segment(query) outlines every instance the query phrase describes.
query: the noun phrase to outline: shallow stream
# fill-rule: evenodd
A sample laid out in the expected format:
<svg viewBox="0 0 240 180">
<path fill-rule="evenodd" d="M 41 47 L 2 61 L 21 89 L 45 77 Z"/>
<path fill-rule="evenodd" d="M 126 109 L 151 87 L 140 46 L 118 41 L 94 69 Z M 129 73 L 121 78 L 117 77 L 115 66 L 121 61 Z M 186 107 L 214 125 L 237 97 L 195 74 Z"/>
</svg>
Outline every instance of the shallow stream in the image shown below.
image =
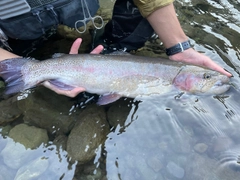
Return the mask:
<svg viewBox="0 0 240 180">
<path fill-rule="evenodd" d="M 175 93 L 140 102 L 125 98 L 106 106 L 96 106 L 93 95 L 82 95 L 73 100 L 56 94 L 42 87 L 37 88 L 27 93 L 23 93 L 7 99 L 1 98 L 0 103 L 0 180 L 25 179 L 67 179 L 84 180 L 88 179 L 113 180 L 175 180 L 179 179 L 190 180 L 229 180 L 239 179 L 240 175 L 240 83 L 240 56 L 240 0 L 186 0 L 182 1 L 178 0 L 175 3 L 176 10 L 183 29 L 189 37 L 192 45 L 197 50 L 204 53 L 233 74 L 232 86 L 228 92 L 218 96 L 185 96 L 178 98 Z M 45 46 L 30 54 L 38 58 L 43 58 L 51 55 L 55 52 L 67 52 L 73 40 L 68 37 L 63 37 L 52 42 L 46 41 Z M 139 50 L 137 54 L 156 56 L 165 56 L 159 40 L 154 42 L 147 42 L 145 47 Z M 112 1 L 108 0 L 102 0 L 100 13 L 111 13 Z M 86 44 L 83 44 L 83 51 L 88 51 L 90 35 L 86 33 Z M 112 15 L 103 15 L 106 21 Z"/>
</svg>

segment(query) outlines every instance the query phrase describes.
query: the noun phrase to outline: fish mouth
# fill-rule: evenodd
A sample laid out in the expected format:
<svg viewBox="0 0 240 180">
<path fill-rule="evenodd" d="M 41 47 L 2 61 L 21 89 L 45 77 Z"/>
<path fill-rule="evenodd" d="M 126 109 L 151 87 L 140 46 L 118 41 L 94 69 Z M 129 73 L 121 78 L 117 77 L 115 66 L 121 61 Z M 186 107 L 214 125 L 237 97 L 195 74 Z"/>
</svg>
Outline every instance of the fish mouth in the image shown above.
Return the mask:
<svg viewBox="0 0 240 180">
<path fill-rule="evenodd" d="M 229 83 L 229 81 L 225 81 L 217 80 L 219 81 L 215 82 L 214 86 L 218 87 L 221 86 L 229 85 L 230 86 L 228 83 Z"/>
<path fill-rule="evenodd" d="M 220 80 L 216 81 L 212 88 L 211 88 L 214 94 L 221 94 L 229 90 L 230 86 L 229 81 L 229 79 L 223 79 L 225 80 Z"/>
</svg>

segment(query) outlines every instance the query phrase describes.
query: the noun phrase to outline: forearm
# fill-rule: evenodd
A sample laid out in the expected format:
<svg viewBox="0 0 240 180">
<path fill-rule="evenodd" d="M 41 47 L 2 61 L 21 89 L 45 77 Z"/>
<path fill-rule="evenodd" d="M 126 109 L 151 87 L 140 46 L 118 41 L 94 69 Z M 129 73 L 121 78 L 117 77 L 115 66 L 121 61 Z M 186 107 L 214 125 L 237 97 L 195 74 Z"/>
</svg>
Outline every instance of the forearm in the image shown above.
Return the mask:
<svg viewBox="0 0 240 180">
<path fill-rule="evenodd" d="M 158 9 L 152 13 L 147 17 L 147 19 L 155 31 L 156 32 L 166 48 L 172 47 L 173 46 L 180 42 L 183 42 L 187 40 L 188 38 L 183 31 L 176 15 L 176 13 L 173 5 L 172 3 L 168 5 Z"/>
<path fill-rule="evenodd" d="M 11 58 L 20 57 L 17 55 L 12 53 L 1 48 L 0 49 L 0 61 L 3 60 Z"/>
</svg>

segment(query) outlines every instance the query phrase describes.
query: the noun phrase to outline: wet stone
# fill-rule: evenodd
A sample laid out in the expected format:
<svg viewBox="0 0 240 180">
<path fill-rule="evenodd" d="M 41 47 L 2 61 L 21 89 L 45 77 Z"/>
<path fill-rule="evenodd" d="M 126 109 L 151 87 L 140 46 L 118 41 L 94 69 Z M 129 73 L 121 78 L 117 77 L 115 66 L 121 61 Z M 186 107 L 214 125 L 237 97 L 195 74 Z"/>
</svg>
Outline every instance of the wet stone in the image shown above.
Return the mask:
<svg viewBox="0 0 240 180">
<path fill-rule="evenodd" d="M 33 126 L 29 126 L 25 124 L 20 124 L 18 125 L 17 125 L 13 128 L 10 130 L 9 135 L 15 142 L 18 142 L 25 146 L 27 148 L 33 149 L 39 147 L 42 143 L 46 143 L 48 142 L 48 138 L 47 131 L 43 129 L 38 128 Z"/>
<path fill-rule="evenodd" d="M 99 170 L 97 170 L 95 174 L 92 175 L 88 175 L 86 176 L 87 180 L 98 179 L 100 179 L 102 175 L 101 171 Z"/>
<path fill-rule="evenodd" d="M 3 160 L 5 164 L 6 165 L 12 169 L 18 169 L 24 164 L 25 164 L 33 159 L 35 155 L 34 156 L 34 151 L 30 149 L 25 149 L 27 148 L 23 145 L 19 143 L 14 142 L 12 139 L 8 138 L 7 141 L 7 143 L 5 147 L 1 152 L 0 154 L 3 159 Z"/>
<path fill-rule="evenodd" d="M 171 161 L 169 163 L 168 161 L 167 168 L 168 172 L 173 176 L 177 178 L 182 179 L 184 177 L 185 173 L 184 169 L 179 166 L 175 163 Z"/>
<path fill-rule="evenodd" d="M 87 162 L 93 158 L 96 154 L 96 152 L 101 146 L 105 140 L 107 135 L 109 132 L 109 126 L 106 120 L 106 116 L 104 108 L 99 106 L 93 105 L 92 106 L 88 106 L 80 115 L 78 120 L 68 136 L 67 147 L 67 151 L 69 155 L 74 160 L 78 160 L 79 164 L 83 164 Z"/>
<path fill-rule="evenodd" d="M 16 98 L 14 97 L 12 98 L 10 98 L 6 100 L 1 100 L 0 103 L 0 125 L 4 125 L 5 124 L 13 121 L 17 119 L 22 113 L 22 112 L 17 106 Z"/>
<path fill-rule="evenodd" d="M 59 148 L 64 149 L 62 150 L 66 150 L 67 144 L 67 136 L 66 136 L 62 134 L 63 135 L 59 135 L 54 139 L 53 144 L 54 144 Z"/>
<path fill-rule="evenodd" d="M 69 133 L 73 126 L 75 122 L 76 117 L 74 112 L 71 112 L 71 108 L 72 109 L 76 110 L 73 108 L 74 102 L 67 97 L 59 95 L 52 91 L 42 87 L 42 88 L 35 89 L 33 93 L 29 94 L 27 98 L 22 100 L 18 101 L 18 106 L 24 113 L 23 119 L 25 123 L 48 130 L 47 131 L 51 134 L 65 134 Z"/>
<path fill-rule="evenodd" d="M 125 122 L 128 116 L 130 111 L 132 108 L 131 104 L 126 100 L 122 100 L 122 99 L 116 102 L 111 105 L 107 112 L 107 115 L 108 121 L 111 127 L 115 127 L 116 128 L 119 124 L 121 128 L 124 127 Z"/>
<path fill-rule="evenodd" d="M 161 161 L 156 157 L 149 157 L 151 158 L 147 159 L 147 164 L 156 172 L 160 171 L 161 170 L 163 166 Z"/>
<path fill-rule="evenodd" d="M 228 137 L 217 137 L 213 139 L 213 144 L 212 142 L 213 146 L 212 147 L 214 152 L 218 152 L 227 150 L 228 149 L 229 149 L 232 144 L 232 140 Z"/>
<path fill-rule="evenodd" d="M 208 149 L 208 145 L 207 145 L 203 143 L 199 143 L 194 146 L 194 150 L 199 153 L 203 153 Z"/>
<path fill-rule="evenodd" d="M 12 128 L 12 126 L 11 125 L 8 125 L 4 126 L 0 128 L 2 130 L 0 131 L 2 136 L 5 137 L 7 136 Z"/>
<path fill-rule="evenodd" d="M 213 159 L 207 158 L 201 154 L 195 153 L 192 154 L 192 155 L 188 157 L 188 162 L 186 163 L 191 165 L 186 166 L 185 171 L 186 177 L 191 180 L 200 180 L 204 179 L 211 180 L 234 180 L 239 178 L 236 178 L 240 176 L 240 171 L 235 171 L 233 170 L 228 166 L 232 163 L 229 161 L 229 155 L 228 158 L 224 157 L 222 158 L 225 158 L 226 162 L 222 163 L 217 159 Z"/>
<path fill-rule="evenodd" d="M 0 80 L 0 89 L 5 87 L 5 83 L 4 82 Z"/>
</svg>

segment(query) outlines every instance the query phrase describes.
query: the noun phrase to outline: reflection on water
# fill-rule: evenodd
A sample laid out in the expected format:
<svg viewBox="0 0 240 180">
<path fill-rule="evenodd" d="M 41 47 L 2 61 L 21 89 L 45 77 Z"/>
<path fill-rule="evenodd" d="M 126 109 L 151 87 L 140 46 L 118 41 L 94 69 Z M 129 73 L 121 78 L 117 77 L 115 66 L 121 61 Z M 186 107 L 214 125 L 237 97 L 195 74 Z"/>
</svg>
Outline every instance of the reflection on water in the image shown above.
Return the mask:
<svg viewBox="0 0 240 180">
<path fill-rule="evenodd" d="M 94 96 L 82 95 L 77 101 L 71 101 L 66 97 L 59 96 L 43 88 L 36 89 L 33 93 L 23 95 L 28 97 L 18 101 L 14 97 L 0 101 L 0 119 L 1 127 L 0 146 L 0 179 L 80 179 L 141 180 L 182 179 L 186 180 L 199 179 L 217 180 L 222 179 L 237 179 L 240 175 L 240 145 L 239 132 L 240 124 L 239 101 L 240 97 L 239 88 L 239 50 L 240 24 L 239 1 L 233 0 L 205 0 L 201 1 L 193 0 L 175 1 L 178 16 L 185 31 L 189 37 L 195 49 L 205 53 L 234 75 L 232 79 L 233 86 L 226 94 L 219 96 L 188 96 L 184 95 L 179 99 L 173 94 L 140 102 L 135 102 L 131 100 L 122 99 L 106 107 L 95 106 L 92 100 L 87 106 L 83 103 L 89 98 L 94 100 Z M 110 1 L 105 0 L 101 3 L 107 2 L 109 5 Z M 156 48 L 156 44 L 152 44 L 152 48 Z M 15 143 L 13 139 L 19 142 Z"/>
<path fill-rule="evenodd" d="M 56 146 L 52 145 L 45 147 L 42 145 L 36 149 L 32 150 L 28 149 L 20 143 L 15 143 L 10 137 L 5 139 L 1 139 L 1 162 L 0 166 L 1 170 L 0 179 L 4 180 L 23 179 L 60 179 L 60 177 L 64 177 L 66 179 L 71 179 L 74 175 L 74 171 L 69 171 L 69 169 L 75 169 L 76 164 L 69 163 L 67 156 L 67 152 L 57 148 Z"/>
<path fill-rule="evenodd" d="M 166 97 L 146 102 L 146 101 L 139 103 L 138 109 L 134 114 L 135 119 L 130 126 L 126 127 L 124 133 L 114 132 L 110 133 L 105 143 L 107 154 L 107 174 L 109 179 L 118 179 L 119 175 L 123 179 L 236 179 L 240 174 L 239 155 L 240 151 L 239 146 L 238 130 L 240 125 L 237 103 L 234 99 L 238 99 L 240 95 L 235 95 L 236 92 L 230 92 L 224 97 L 198 97 L 194 97 L 183 100 L 179 99 L 174 101 L 172 97 Z"/>
</svg>

